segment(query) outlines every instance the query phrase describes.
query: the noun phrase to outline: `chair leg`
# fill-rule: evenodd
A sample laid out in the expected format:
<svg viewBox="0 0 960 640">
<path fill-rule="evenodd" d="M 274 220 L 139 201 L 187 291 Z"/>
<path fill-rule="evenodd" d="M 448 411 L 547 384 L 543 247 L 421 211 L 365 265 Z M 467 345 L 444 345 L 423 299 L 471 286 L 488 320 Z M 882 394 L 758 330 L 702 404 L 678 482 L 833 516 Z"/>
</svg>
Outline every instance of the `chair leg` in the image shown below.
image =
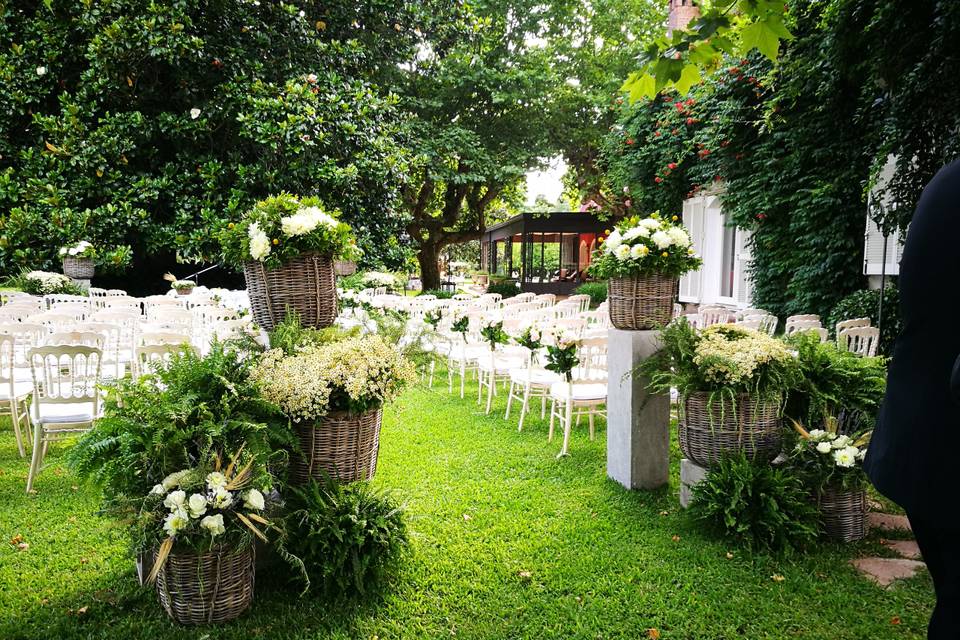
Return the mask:
<svg viewBox="0 0 960 640">
<path fill-rule="evenodd" d="M 489 415 L 492 407 L 492 402 L 493 398 L 496 393 L 496 373 L 493 369 L 490 373 L 490 377 L 488 387 L 487 399 L 485 415 Z"/>
<path fill-rule="evenodd" d="M 508 397 L 504 419 L 508 421 L 510 413 L 512 402 L 514 394 L 515 383 L 511 380 L 510 387 L 508 393 Z"/>
<path fill-rule="evenodd" d="M 462 361 L 460 367 L 460 398 L 464 400 L 465 388 L 465 381 L 466 365 L 465 361 Z"/>
<path fill-rule="evenodd" d="M 594 408 L 590 406 L 588 415 L 589 429 L 589 437 L 592 442 L 595 438 L 594 413 Z"/>
<path fill-rule="evenodd" d="M 521 409 L 518 427 L 518 431 L 522 431 L 524 419 L 528 411 L 528 407 L 530 395 L 530 386 L 531 385 L 527 384 L 524 389 L 523 403 Z"/>
<path fill-rule="evenodd" d="M 543 391 L 541 394 L 541 420 L 545 418 L 546 406 L 547 392 Z"/>
<path fill-rule="evenodd" d="M 452 361 L 448 358 L 447 368 L 448 378 L 448 393 L 453 394 L 453 365 Z"/>
<path fill-rule="evenodd" d="M 43 425 L 36 425 L 34 429 L 34 439 L 30 467 L 29 467 L 26 490 L 29 495 L 33 490 L 33 482 L 35 478 L 39 473 L 43 455 L 45 451 L 44 443 L 42 443 L 43 429 Z"/>
<path fill-rule="evenodd" d="M 552 399 L 551 401 L 550 418 L 548 436 L 548 442 L 552 440 L 554 433 L 555 409 L 556 405 L 556 401 Z"/>
<path fill-rule="evenodd" d="M 561 450 L 557 457 L 560 458 L 569 455 L 568 450 L 572 424 L 572 401 L 568 399 L 565 404 L 564 433 L 563 442 Z"/>
<path fill-rule="evenodd" d="M 25 451 L 23 441 L 23 435 L 20 428 L 19 401 L 15 398 L 11 398 L 10 403 L 11 418 L 15 437 L 19 455 L 23 459 L 25 456 Z"/>
<path fill-rule="evenodd" d="M 432 389 L 434 378 L 436 362 L 435 360 L 431 360 L 430 364 L 429 377 L 428 387 Z"/>
</svg>

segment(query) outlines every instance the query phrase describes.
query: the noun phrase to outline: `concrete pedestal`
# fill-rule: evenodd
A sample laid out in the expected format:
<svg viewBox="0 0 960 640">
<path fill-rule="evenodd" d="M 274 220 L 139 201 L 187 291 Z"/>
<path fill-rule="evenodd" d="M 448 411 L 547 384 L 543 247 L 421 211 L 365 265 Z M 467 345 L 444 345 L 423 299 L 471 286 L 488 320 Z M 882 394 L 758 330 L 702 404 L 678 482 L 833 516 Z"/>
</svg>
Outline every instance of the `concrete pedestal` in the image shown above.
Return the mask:
<svg viewBox="0 0 960 640">
<path fill-rule="evenodd" d="M 692 491 L 693 487 L 701 482 L 706 476 L 709 470 L 699 466 L 687 459 L 682 459 L 680 467 L 680 503 L 683 508 L 688 508 L 692 499 Z"/>
<path fill-rule="evenodd" d="M 660 347 L 658 331 L 624 331 L 610 328 L 608 342 L 608 370 L 607 475 L 629 489 L 653 489 L 667 484 L 669 479 L 669 435 L 670 413 L 669 396 L 650 395 L 645 388 L 649 381 L 631 374 L 637 364 L 656 353 Z"/>
<path fill-rule="evenodd" d="M 91 284 L 91 279 L 79 279 L 71 278 L 74 284 L 84 291 L 89 291 Z"/>
</svg>

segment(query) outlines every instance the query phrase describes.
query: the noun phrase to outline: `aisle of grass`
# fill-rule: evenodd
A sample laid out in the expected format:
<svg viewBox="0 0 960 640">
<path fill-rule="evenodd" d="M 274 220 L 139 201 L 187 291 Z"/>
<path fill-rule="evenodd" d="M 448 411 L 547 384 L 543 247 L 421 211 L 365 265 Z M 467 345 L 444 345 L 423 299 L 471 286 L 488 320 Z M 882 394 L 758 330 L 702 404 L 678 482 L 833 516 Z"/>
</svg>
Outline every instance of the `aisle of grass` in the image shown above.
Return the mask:
<svg viewBox="0 0 960 640">
<path fill-rule="evenodd" d="M 677 507 L 677 454 L 670 488 L 654 493 L 627 492 L 605 478 L 605 444 L 602 426 L 594 443 L 587 440 L 585 427 L 574 435 L 571 458 L 555 460 L 560 442 L 546 442 L 546 423 L 534 418 L 522 434 L 500 415 L 484 417 L 473 401 L 451 397 L 440 386 L 409 391 L 386 413 L 377 483 L 392 489 L 407 502 L 414 551 L 395 584 L 381 601 L 361 607 L 327 604 L 282 587 L 281 578 L 257 573 L 258 595 L 252 612 L 235 623 L 217 628 L 186 631 L 167 622 L 151 592 L 138 590 L 122 531 L 97 514 L 97 494 L 58 466 L 60 449 L 51 450 L 52 466 L 40 477 L 34 497 L 23 494 L 27 464 L 17 457 L 9 429 L 0 430 L 0 638 L 125 638 L 489 638 L 642 638 L 655 627 L 664 639 L 791 638 L 870 639 L 920 638 L 934 598 L 927 574 L 884 591 L 857 576 L 847 561 L 861 552 L 884 553 L 876 538 L 859 545 L 830 545 L 810 555 L 781 560 L 744 554 L 702 534 Z M 21 551 L 9 541 L 19 535 L 29 547 Z"/>
</svg>

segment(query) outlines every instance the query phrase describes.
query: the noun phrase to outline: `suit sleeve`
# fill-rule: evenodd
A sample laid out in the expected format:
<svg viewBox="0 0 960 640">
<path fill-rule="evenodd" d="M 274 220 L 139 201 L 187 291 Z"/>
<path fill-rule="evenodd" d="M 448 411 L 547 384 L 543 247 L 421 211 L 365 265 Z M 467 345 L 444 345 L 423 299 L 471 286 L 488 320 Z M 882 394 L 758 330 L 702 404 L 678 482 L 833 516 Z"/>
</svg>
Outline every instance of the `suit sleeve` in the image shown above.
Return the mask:
<svg viewBox="0 0 960 640">
<path fill-rule="evenodd" d="M 955 403 L 960 404 L 960 357 L 959 355 L 953 366 L 950 384 L 950 393 Z"/>
</svg>

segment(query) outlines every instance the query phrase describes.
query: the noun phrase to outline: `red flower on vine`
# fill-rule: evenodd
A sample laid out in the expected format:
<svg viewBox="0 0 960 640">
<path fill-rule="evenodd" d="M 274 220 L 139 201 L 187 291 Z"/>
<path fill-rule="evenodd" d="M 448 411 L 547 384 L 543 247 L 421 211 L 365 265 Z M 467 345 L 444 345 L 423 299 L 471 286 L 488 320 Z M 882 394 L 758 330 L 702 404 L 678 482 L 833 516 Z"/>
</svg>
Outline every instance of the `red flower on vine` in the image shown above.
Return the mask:
<svg viewBox="0 0 960 640">
<path fill-rule="evenodd" d="M 663 178 L 659 176 L 656 176 L 655 179 L 655 183 L 658 184 L 662 183 L 663 182 Z"/>
<path fill-rule="evenodd" d="M 667 164 L 668 169 L 673 170 L 677 168 L 677 163 L 672 162 Z"/>
<path fill-rule="evenodd" d="M 697 121 L 696 119 L 692 117 L 688 117 L 686 120 L 686 124 L 688 125 L 692 125 L 696 123 Z"/>
<path fill-rule="evenodd" d="M 629 138 L 626 140 L 626 144 L 629 145 L 633 145 L 634 143 L 635 142 L 633 138 Z"/>
</svg>

